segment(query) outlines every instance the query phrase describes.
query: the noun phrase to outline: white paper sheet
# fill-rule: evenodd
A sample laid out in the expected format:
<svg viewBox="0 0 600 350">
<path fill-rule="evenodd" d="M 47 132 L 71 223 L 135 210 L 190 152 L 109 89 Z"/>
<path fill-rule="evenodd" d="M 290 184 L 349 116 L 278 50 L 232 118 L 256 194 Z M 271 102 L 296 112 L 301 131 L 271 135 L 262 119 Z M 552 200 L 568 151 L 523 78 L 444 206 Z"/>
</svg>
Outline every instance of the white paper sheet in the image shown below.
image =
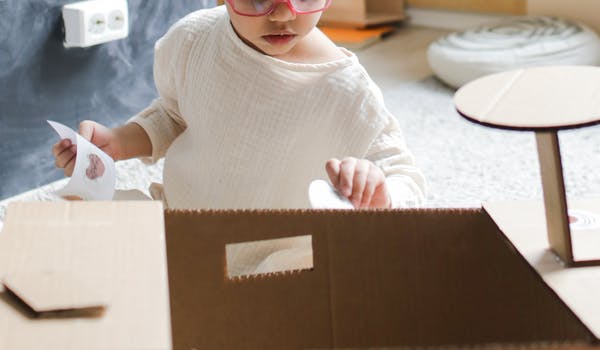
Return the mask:
<svg viewBox="0 0 600 350">
<path fill-rule="evenodd" d="M 354 209 L 354 207 L 348 199 L 342 195 L 328 182 L 324 180 L 319 179 L 311 182 L 309 189 L 309 198 L 310 204 L 313 209 Z"/>
<path fill-rule="evenodd" d="M 86 200 L 112 200 L 115 192 L 116 176 L 115 164 L 113 159 L 97 147 L 70 128 L 62 124 L 52 121 L 48 121 L 51 127 L 57 132 L 61 139 L 69 139 L 72 143 L 77 145 L 77 152 L 74 170 L 70 180 L 65 187 L 55 192 L 60 196 L 76 196 Z"/>
</svg>

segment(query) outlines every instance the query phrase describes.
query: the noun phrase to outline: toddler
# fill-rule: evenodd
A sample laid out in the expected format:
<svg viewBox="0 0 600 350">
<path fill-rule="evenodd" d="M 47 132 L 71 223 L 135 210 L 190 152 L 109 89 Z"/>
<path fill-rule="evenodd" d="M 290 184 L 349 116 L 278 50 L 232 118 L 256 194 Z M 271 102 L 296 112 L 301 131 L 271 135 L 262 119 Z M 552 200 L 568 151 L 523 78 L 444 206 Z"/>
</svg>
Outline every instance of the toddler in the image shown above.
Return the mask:
<svg viewBox="0 0 600 350">
<path fill-rule="evenodd" d="M 81 134 L 116 160 L 142 157 L 153 163 L 165 156 L 162 192 L 157 195 L 171 208 L 309 208 L 308 189 L 311 180 L 325 177 L 357 208 L 421 207 L 424 201 L 425 181 L 406 146 L 397 122 L 385 107 L 381 93 L 352 52 L 335 46 L 315 25 L 332 0 L 227 0 L 225 5 L 192 13 L 177 22 L 155 45 L 154 79 L 159 95 L 147 108 L 118 128 L 110 129 L 91 121 L 81 122 L 79 130 Z M 52 147 L 57 166 L 70 176 L 74 167 L 76 148 L 64 139 Z"/>
</svg>

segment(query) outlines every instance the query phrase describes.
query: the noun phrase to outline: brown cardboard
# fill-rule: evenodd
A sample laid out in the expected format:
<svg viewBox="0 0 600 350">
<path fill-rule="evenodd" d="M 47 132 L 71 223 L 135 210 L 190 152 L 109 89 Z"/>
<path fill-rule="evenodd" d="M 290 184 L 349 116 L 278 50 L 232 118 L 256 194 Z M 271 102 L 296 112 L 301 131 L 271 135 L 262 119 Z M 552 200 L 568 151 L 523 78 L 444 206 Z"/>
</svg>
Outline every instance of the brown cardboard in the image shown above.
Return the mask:
<svg viewBox="0 0 600 350">
<path fill-rule="evenodd" d="M 383 211 L 164 211 L 158 202 L 66 202 L 60 203 L 23 203 L 9 206 L 5 229 L 0 235 L 0 278 L 28 271 L 44 270 L 84 272 L 85 279 L 100 296 L 107 296 L 109 306 L 102 315 L 35 318 L 25 312 L 17 300 L 5 291 L 0 291 L 0 349 L 171 349 L 276 349 L 385 348 L 580 349 L 592 348 L 598 341 L 594 323 L 577 308 L 596 307 L 590 295 L 572 293 L 568 303 L 543 279 L 513 247 L 487 213 L 481 209 L 393 210 Z M 241 243 L 277 240 L 292 237 L 312 246 L 312 269 L 233 278 L 227 275 L 226 247 Z M 167 298 L 163 213 L 169 274 L 171 318 Z M 564 279 L 575 278 L 570 269 Z"/>
<path fill-rule="evenodd" d="M 37 271 L 57 271 L 78 276 L 94 294 L 107 301 L 108 307 L 101 313 L 91 315 L 86 313 L 57 313 L 40 318 L 33 314 L 13 295 L 0 286 L 0 349 L 171 349 L 171 339 L 163 213 L 160 202 L 80 202 L 50 203 L 14 203 L 8 206 L 4 229 L 0 234 L 0 280 L 13 277 Z M 78 290 L 64 291 L 73 296 L 70 303 L 76 303 L 90 296 L 77 294 Z M 26 281 L 35 286 L 38 280 Z M 41 295 L 50 298 L 54 295 Z"/>
<path fill-rule="evenodd" d="M 537 272 L 545 282 L 595 335 L 600 339 L 600 267 L 592 266 L 581 268 L 569 268 L 564 266 L 551 251 L 546 236 L 546 230 L 544 212 L 544 204 L 540 201 L 502 201 L 504 202 L 485 203 L 484 207 L 513 245 Z M 573 246 L 575 254 L 583 257 L 598 253 L 600 249 L 600 229 L 573 230 Z M 580 199 L 568 202 L 571 209 L 585 210 L 594 213 L 600 214 L 600 199 Z"/>
<path fill-rule="evenodd" d="M 174 349 L 259 349 L 473 346 L 487 344 L 528 344 L 534 348 L 546 344 L 569 342 L 591 344 L 597 339 L 508 243 L 496 225 L 483 210 L 343 211 L 167 211 L 166 216 L 167 246 Z M 314 268 L 310 271 L 254 277 L 231 281 L 225 271 L 225 245 L 233 243 L 307 235 L 312 235 Z"/>
</svg>

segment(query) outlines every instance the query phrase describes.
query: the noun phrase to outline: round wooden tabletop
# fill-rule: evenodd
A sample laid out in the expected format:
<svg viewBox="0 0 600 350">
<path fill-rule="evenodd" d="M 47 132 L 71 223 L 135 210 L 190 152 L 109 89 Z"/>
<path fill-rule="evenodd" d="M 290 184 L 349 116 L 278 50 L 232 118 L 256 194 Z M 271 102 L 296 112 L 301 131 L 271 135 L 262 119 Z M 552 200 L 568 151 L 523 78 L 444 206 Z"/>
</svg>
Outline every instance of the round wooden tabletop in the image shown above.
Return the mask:
<svg viewBox="0 0 600 350">
<path fill-rule="evenodd" d="M 462 87 L 455 95 L 454 99 L 457 110 L 462 116 L 476 123 L 498 128 L 525 130 L 554 130 L 581 127 L 600 123 L 600 67 L 590 66 L 551 66 L 523 69 L 499 73 L 480 78 Z"/>
</svg>

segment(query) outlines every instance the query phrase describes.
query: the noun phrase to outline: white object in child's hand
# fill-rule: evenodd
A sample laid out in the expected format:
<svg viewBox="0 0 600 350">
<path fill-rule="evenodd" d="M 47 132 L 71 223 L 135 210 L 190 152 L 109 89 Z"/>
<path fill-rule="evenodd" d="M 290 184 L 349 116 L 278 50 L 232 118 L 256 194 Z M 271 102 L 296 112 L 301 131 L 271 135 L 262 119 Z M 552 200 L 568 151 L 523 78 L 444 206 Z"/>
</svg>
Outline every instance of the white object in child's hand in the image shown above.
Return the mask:
<svg viewBox="0 0 600 350">
<path fill-rule="evenodd" d="M 116 172 L 114 160 L 104 152 L 70 128 L 62 124 L 52 121 L 48 121 L 51 127 L 57 132 L 61 139 L 70 139 L 73 145 L 77 145 L 77 151 L 75 165 L 72 176 L 66 186 L 55 192 L 61 197 L 73 196 L 79 197 L 85 200 L 112 200 L 115 192 L 116 176 Z"/>
<path fill-rule="evenodd" d="M 309 187 L 309 199 L 311 207 L 315 209 L 354 209 L 354 207 L 350 201 L 336 190 L 329 182 L 320 179 L 312 181 Z"/>
</svg>

